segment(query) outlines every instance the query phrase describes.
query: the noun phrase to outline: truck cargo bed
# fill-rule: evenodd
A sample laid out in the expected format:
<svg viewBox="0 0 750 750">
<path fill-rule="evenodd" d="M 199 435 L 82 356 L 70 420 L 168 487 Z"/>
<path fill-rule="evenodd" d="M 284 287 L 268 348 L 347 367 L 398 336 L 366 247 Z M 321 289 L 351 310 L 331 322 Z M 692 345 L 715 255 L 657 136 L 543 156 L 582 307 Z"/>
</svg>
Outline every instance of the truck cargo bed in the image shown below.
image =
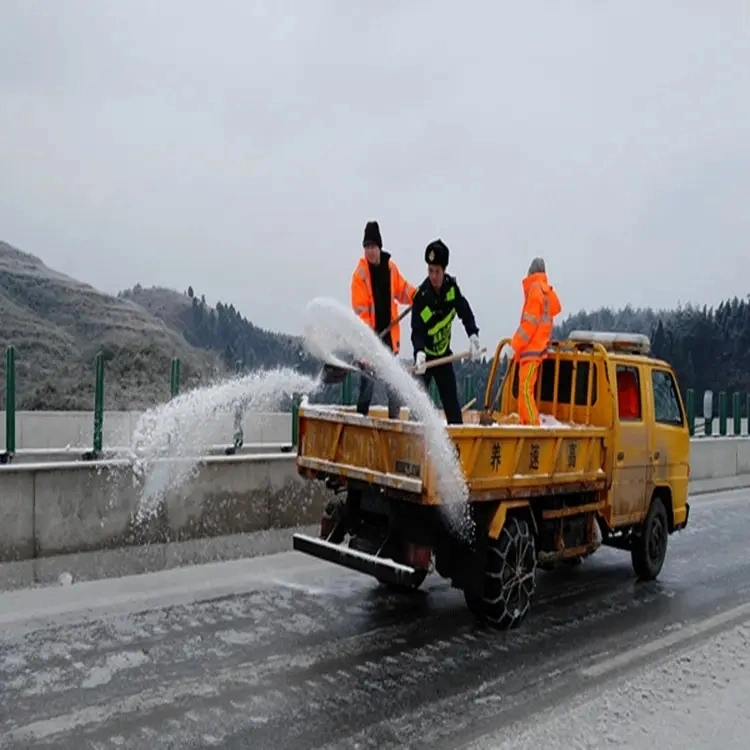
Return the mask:
<svg viewBox="0 0 750 750">
<path fill-rule="evenodd" d="M 446 428 L 456 448 L 472 501 L 479 501 L 607 489 L 606 446 L 608 432 L 605 428 L 564 425 L 532 427 L 508 424 L 480 425 L 475 422 Z M 335 406 L 304 405 L 299 412 L 298 472 L 305 476 L 380 486 L 413 501 L 428 504 L 440 504 L 440 498 L 435 489 L 434 471 L 426 454 L 423 426 L 419 422 L 366 417 Z"/>
</svg>

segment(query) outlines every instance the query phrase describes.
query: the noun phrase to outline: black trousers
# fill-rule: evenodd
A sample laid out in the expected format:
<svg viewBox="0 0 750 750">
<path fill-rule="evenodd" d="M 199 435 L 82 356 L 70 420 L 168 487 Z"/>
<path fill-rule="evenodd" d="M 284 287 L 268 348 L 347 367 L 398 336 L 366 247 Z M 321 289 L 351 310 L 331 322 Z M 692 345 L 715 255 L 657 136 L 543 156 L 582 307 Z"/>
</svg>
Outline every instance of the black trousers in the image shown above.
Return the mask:
<svg viewBox="0 0 750 750">
<path fill-rule="evenodd" d="M 358 398 L 356 408 L 357 413 L 367 416 L 373 396 L 374 388 L 374 380 L 363 373 L 360 378 L 360 382 Z M 388 403 L 388 419 L 399 419 L 402 402 L 398 393 L 387 385 L 386 388 Z"/>
<path fill-rule="evenodd" d="M 457 390 L 457 385 L 455 373 L 452 363 L 446 363 L 429 369 L 421 376 L 425 389 L 429 389 L 430 381 L 434 378 L 446 417 L 447 424 L 463 424 L 462 413 Z"/>
</svg>

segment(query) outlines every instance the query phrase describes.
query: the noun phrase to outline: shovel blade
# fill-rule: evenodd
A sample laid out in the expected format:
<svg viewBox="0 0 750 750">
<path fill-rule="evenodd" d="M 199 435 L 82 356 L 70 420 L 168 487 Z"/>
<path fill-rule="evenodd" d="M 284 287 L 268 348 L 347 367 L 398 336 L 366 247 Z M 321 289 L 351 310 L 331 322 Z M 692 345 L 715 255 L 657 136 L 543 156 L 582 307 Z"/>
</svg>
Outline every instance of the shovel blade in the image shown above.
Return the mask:
<svg viewBox="0 0 750 750">
<path fill-rule="evenodd" d="M 325 385 L 330 385 L 344 382 L 348 373 L 352 371 L 347 368 L 344 368 L 328 364 L 324 364 L 320 374 L 320 380 Z"/>
<path fill-rule="evenodd" d="M 326 385 L 335 384 L 343 382 L 349 373 L 361 374 L 365 374 L 373 378 L 375 377 L 374 373 L 366 367 L 360 364 L 346 365 L 334 365 L 326 362 L 323 366 L 320 377 L 322 383 Z"/>
</svg>

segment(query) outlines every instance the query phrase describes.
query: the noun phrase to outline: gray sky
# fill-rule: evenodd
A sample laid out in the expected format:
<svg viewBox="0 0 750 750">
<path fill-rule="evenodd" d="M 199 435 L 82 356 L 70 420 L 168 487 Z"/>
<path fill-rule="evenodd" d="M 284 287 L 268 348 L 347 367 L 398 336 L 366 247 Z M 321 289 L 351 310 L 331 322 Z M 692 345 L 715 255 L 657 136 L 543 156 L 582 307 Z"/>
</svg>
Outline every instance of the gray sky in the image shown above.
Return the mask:
<svg viewBox="0 0 750 750">
<path fill-rule="evenodd" d="M 747 0 L 487 1 L 409 0 L 367 3 L 350 0 L 55 0 L 3 0 L 0 4 L 0 238 L 42 257 L 47 264 L 112 293 L 137 282 L 185 289 L 190 283 L 210 301 L 231 301 L 256 325 L 300 333 L 305 304 L 318 294 L 348 300 L 350 276 L 359 256 L 364 223 L 378 218 L 386 246 L 413 284 L 424 279 L 423 246 L 439 235 L 452 248 L 451 270 L 473 305 L 486 346 L 513 332 L 522 300 L 520 283 L 532 256 L 543 255 L 566 314 L 602 305 L 673 305 L 680 301 L 710 302 L 750 291 L 750 5 Z M 457 323 L 456 342 L 466 341 Z"/>
</svg>

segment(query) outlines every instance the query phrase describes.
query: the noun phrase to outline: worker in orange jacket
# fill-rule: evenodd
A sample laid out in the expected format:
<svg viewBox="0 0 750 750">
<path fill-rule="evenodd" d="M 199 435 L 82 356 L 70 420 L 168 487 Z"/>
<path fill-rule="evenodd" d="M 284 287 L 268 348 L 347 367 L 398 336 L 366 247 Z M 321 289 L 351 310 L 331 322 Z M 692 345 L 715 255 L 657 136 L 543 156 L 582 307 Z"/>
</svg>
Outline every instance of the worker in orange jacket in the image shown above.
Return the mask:
<svg viewBox="0 0 750 750">
<path fill-rule="evenodd" d="M 385 329 L 398 317 L 397 302 L 407 306 L 412 303 L 416 290 L 401 274 L 390 254 L 382 249 L 383 244 L 378 221 L 368 221 L 365 227 L 362 245 L 364 252 L 353 273 L 351 281 L 351 305 L 356 315 L 378 334 Z M 367 416 L 373 395 L 374 383 L 364 372 L 361 377 L 356 412 Z M 400 324 L 396 323 L 381 339 L 397 356 L 400 351 Z M 398 419 L 401 405 L 399 394 L 386 385 L 388 397 L 388 414 L 390 419 Z"/>
<path fill-rule="evenodd" d="M 514 360 L 519 363 L 519 384 L 518 395 L 519 415 L 522 424 L 539 425 L 540 421 L 535 398 L 535 387 L 541 363 L 545 357 L 552 332 L 554 317 L 560 313 L 562 308 L 559 298 L 553 287 L 548 283 L 544 259 L 536 257 L 531 263 L 527 275 L 522 282 L 525 300 L 520 323 L 511 341 Z"/>
</svg>

